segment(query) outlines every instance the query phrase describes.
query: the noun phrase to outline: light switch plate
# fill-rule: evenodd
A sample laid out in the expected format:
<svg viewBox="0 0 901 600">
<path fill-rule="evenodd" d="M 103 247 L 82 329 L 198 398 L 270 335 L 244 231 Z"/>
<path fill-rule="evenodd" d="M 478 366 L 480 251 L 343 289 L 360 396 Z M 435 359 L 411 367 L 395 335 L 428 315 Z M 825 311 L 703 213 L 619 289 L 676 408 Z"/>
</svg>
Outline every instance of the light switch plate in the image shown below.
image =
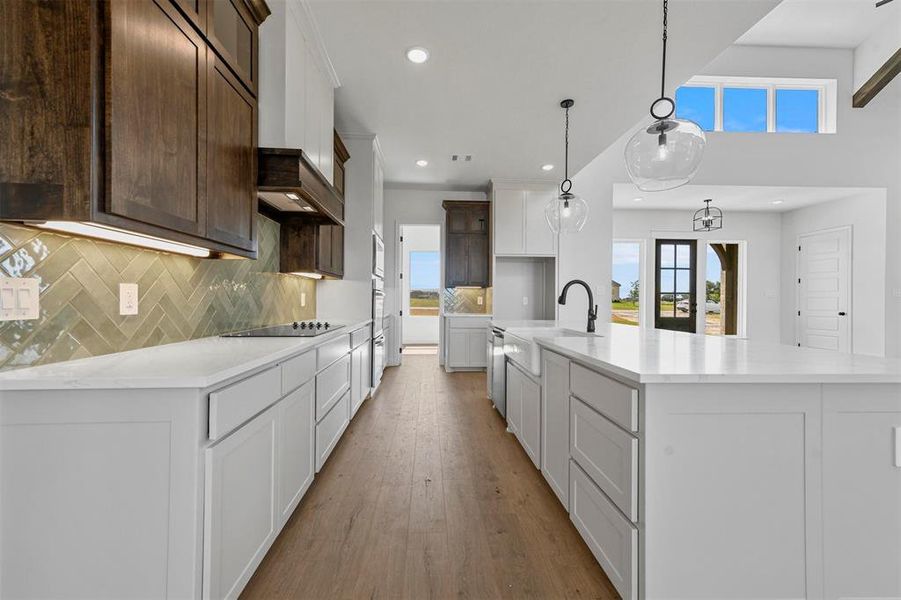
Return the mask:
<svg viewBox="0 0 901 600">
<path fill-rule="evenodd" d="M 301 307 L 306 307 L 306 293 L 301 291 L 300 298 Z"/>
<path fill-rule="evenodd" d="M 137 283 L 119 283 L 119 307 L 120 315 L 127 316 L 138 314 L 138 295 L 139 291 Z"/>
<path fill-rule="evenodd" d="M 529 302 L 529 300 L 528 296 L 523 296 L 522 299 L 522 305 L 524 306 L 528 306 Z"/>
<path fill-rule="evenodd" d="M 480 307 L 484 303 L 483 296 L 478 296 L 477 299 L 477 303 Z"/>
<path fill-rule="evenodd" d="M 40 310 L 40 301 L 39 280 L 35 278 L 0 278 L 0 321 L 23 320 L 33 320 L 39 318 Z"/>
</svg>

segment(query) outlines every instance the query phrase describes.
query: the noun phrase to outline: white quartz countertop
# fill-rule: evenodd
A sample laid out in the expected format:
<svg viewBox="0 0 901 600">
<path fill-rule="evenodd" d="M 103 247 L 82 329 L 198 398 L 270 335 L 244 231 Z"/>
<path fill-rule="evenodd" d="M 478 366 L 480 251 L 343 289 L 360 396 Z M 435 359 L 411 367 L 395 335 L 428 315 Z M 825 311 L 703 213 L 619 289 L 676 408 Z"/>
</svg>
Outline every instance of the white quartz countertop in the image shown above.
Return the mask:
<svg viewBox="0 0 901 600">
<path fill-rule="evenodd" d="M 315 337 L 302 338 L 288 337 L 211 337 L 88 358 L 8 371 L 0 373 L 0 390 L 102 389 L 135 388 L 210 388 L 235 377 L 303 352 L 369 324 L 372 320 L 363 320 Z"/>
<path fill-rule="evenodd" d="M 598 325 L 598 335 L 587 337 L 534 338 L 539 345 L 587 365 L 637 383 L 697 383 L 701 382 L 734 383 L 901 383 L 901 360 L 844 354 L 831 351 L 738 339 L 641 328 L 615 324 Z"/>
<path fill-rule="evenodd" d="M 566 322 L 554 320 L 520 320 L 492 319 L 491 326 L 505 331 L 509 329 L 522 329 L 551 328 L 556 327 L 573 329 L 579 331 L 584 331 L 586 326 L 586 322 Z"/>
<path fill-rule="evenodd" d="M 483 318 L 488 319 L 492 318 L 492 315 L 487 313 L 444 313 L 444 318 Z"/>
</svg>

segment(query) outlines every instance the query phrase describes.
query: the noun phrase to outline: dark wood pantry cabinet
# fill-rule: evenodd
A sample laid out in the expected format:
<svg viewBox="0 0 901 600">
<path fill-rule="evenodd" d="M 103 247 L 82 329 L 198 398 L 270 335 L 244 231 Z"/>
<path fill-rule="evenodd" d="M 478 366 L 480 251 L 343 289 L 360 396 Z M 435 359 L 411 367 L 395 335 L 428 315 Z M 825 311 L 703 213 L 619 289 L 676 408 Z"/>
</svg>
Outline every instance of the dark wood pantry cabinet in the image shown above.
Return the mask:
<svg viewBox="0 0 901 600">
<path fill-rule="evenodd" d="M 445 201 L 443 205 L 446 215 L 445 264 L 445 287 L 471 286 L 476 287 L 487 287 L 491 285 L 489 223 L 489 204 L 485 202 Z"/>
<path fill-rule="evenodd" d="M 256 87 L 258 26 L 269 13 L 262 0 L 6 0 L 0 4 L 0 187 L 0 219 L 20 222 L 76 221 L 203 247 L 215 253 L 256 257 L 256 178 L 257 112 Z"/>
</svg>

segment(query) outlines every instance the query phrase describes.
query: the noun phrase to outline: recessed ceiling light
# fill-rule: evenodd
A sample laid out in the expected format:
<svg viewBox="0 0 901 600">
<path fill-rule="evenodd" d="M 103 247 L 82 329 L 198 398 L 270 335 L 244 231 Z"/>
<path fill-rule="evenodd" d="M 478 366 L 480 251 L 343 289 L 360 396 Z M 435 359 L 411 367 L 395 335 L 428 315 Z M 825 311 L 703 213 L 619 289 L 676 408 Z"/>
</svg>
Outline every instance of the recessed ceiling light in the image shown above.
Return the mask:
<svg viewBox="0 0 901 600">
<path fill-rule="evenodd" d="M 635 197 L 637 198 L 633 198 L 633 202 L 642 202 L 643 200 L 643 198 L 641 197 Z"/>
<path fill-rule="evenodd" d="M 420 167 L 425 167 L 429 164 L 427 160 L 421 159 L 416 161 L 416 165 Z"/>
<path fill-rule="evenodd" d="M 778 205 L 783 203 L 784 201 L 780 199 L 781 200 L 775 200 L 771 202 L 774 205 Z"/>
<path fill-rule="evenodd" d="M 428 50 L 422 47 L 410 47 L 406 52 L 406 58 L 411 62 L 417 64 L 421 64 L 426 62 L 429 58 L 429 54 Z"/>
<path fill-rule="evenodd" d="M 554 165 L 552 164 L 546 164 L 542 165 L 541 169 L 545 171 L 550 171 L 554 169 Z"/>
</svg>

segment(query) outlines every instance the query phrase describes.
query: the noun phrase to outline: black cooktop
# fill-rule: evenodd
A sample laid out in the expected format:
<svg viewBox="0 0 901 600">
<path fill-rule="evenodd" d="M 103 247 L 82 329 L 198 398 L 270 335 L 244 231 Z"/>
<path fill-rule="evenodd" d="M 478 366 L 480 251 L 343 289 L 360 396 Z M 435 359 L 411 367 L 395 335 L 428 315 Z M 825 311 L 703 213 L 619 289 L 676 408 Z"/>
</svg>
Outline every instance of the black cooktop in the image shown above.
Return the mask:
<svg viewBox="0 0 901 600">
<path fill-rule="evenodd" d="M 221 337 L 312 337 L 336 330 L 345 326 L 343 325 L 320 321 L 306 321 L 260 328 L 225 334 Z"/>
</svg>

